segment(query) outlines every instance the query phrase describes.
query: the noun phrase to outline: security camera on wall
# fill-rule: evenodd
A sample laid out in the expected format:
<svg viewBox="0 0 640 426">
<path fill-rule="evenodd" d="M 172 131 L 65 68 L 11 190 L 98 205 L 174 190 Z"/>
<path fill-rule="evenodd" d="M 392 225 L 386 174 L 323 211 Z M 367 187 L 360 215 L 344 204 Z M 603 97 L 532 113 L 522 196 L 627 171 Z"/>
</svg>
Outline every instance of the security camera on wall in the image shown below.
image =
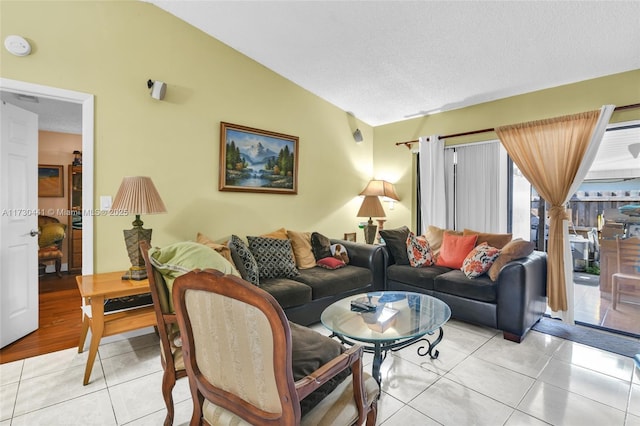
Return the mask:
<svg viewBox="0 0 640 426">
<path fill-rule="evenodd" d="M 148 80 L 147 85 L 150 90 L 151 97 L 158 100 L 162 100 L 165 96 L 166 90 L 166 83 L 156 80 L 157 81 Z"/>
</svg>

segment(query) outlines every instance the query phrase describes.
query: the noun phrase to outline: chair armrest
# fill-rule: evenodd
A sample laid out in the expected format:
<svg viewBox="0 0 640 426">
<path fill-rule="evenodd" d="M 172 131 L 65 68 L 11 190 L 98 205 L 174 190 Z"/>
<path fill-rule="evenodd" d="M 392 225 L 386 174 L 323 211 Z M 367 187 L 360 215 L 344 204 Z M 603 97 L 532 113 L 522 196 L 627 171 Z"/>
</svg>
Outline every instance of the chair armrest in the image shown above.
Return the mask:
<svg viewBox="0 0 640 426">
<path fill-rule="evenodd" d="M 359 369 L 361 375 L 362 365 L 361 361 L 363 352 L 362 346 L 356 345 L 346 351 L 325 364 L 310 374 L 295 382 L 295 386 L 298 394 L 299 399 L 303 399 L 341 372 L 352 366 L 352 374 L 355 374 L 355 370 Z"/>
</svg>

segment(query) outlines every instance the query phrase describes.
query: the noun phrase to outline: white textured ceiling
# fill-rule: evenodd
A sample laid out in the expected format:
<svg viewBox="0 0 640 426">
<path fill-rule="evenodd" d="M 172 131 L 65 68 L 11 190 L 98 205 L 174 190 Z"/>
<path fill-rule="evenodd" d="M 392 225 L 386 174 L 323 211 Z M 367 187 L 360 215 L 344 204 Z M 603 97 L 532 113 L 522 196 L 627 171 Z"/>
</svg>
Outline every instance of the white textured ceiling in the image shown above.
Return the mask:
<svg viewBox="0 0 640 426">
<path fill-rule="evenodd" d="M 295 83 L 373 126 L 399 121 L 431 113 L 449 110 L 515 95 L 640 68 L 640 1 L 634 1 L 264 1 L 146 0 L 191 24 Z"/>
<path fill-rule="evenodd" d="M 78 134 L 82 134 L 82 105 L 77 103 L 68 102 L 41 97 L 37 97 L 0 90 L 0 100 L 14 105 L 37 114 L 38 114 L 38 120 L 39 130 L 51 131 L 65 133 Z"/>
</svg>

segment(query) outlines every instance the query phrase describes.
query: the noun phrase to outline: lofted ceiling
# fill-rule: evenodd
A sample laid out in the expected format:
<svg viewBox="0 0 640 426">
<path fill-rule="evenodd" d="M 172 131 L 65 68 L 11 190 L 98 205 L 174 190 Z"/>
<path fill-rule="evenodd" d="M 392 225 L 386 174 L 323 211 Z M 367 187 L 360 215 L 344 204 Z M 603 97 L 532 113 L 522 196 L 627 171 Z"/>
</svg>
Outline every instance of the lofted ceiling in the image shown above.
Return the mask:
<svg viewBox="0 0 640 426">
<path fill-rule="evenodd" d="M 640 68 L 640 1 L 242 1 L 145 0 L 176 16 L 302 87 L 373 126 L 394 122 L 584 80 Z"/>
</svg>

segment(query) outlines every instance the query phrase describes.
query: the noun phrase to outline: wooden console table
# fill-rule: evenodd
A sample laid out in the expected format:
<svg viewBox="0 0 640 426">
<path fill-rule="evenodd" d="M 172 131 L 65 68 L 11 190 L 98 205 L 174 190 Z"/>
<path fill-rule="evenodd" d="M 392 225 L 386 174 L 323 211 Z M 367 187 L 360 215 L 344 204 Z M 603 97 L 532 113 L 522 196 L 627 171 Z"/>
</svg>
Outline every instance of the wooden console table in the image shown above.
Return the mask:
<svg viewBox="0 0 640 426">
<path fill-rule="evenodd" d="M 121 333 L 137 329 L 156 325 L 156 318 L 153 306 L 138 307 L 104 314 L 104 300 L 142 294 L 150 292 L 148 280 L 136 281 L 122 279 L 123 271 L 90 275 L 76 276 L 77 283 L 83 302 L 83 317 L 82 328 L 77 352 L 82 354 L 88 330 L 91 329 L 92 334 L 83 383 L 84 385 L 88 384 L 100 341 L 102 337 Z"/>
</svg>

